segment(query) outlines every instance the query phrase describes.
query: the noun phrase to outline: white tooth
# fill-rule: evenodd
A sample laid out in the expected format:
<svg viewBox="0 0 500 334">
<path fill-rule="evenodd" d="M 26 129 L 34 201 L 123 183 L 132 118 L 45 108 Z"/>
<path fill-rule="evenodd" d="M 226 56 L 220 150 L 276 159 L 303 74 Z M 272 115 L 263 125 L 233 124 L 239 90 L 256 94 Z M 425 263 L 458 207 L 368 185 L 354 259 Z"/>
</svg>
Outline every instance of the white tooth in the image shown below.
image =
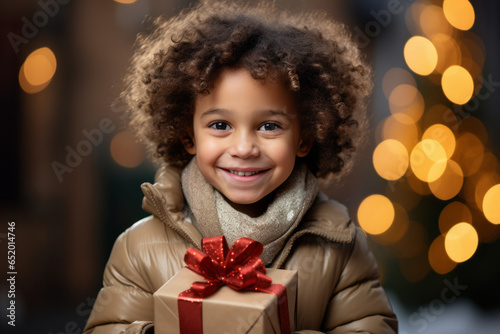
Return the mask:
<svg viewBox="0 0 500 334">
<path fill-rule="evenodd" d="M 240 171 L 229 170 L 230 173 L 240 176 L 251 176 L 256 174 L 259 172 L 253 171 L 246 172 Z"/>
</svg>

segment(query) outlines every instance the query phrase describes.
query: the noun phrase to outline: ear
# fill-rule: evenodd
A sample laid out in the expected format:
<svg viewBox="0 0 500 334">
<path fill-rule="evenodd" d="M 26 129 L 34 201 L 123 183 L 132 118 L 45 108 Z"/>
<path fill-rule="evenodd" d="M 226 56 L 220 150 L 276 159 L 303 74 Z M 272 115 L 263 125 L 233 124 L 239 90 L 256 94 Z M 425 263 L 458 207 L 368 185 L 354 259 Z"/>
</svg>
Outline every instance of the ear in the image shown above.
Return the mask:
<svg viewBox="0 0 500 334">
<path fill-rule="evenodd" d="M 306 137 L 302 136 L 299 142 L 299 146 L 297 152 L 297 156 L 300 157 L 305 157 L 310 151 L 313 145 L 313 140 L 309 138 L 304 138 Z"/>
<path fill-rule="evenodd" d="M 194 138 L 194 136 L 190 134 L 183 138 L 181 138 L 181 142 L 185 149 L 189 154 L 194 155 L 196 154 L 196 146 Z"/>
</svg>

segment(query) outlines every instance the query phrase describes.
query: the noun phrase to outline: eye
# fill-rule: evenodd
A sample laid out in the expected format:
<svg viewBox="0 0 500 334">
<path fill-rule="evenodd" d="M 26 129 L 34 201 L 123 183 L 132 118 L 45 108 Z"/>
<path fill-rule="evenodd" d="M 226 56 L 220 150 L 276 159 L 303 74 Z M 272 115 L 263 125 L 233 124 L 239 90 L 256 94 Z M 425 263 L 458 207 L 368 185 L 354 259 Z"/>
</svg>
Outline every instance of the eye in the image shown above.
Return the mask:
<svg viewBox="0 0 500 334">
<path fill-rule="evenodd" d="M 228 124 L 224 122 L 215 122 L 211 124 L 210 123 L 209 127 L 214 129 L 224 131 L 229 129 L 230 128 Z"/>
<path fill-rule="evenodd" d="M 279 125 L 275 123 L 270 123 L 270 122 L 262 125 L 259 129 L 261 131 L 275 131 L 283 128 Z"/>
</svg>

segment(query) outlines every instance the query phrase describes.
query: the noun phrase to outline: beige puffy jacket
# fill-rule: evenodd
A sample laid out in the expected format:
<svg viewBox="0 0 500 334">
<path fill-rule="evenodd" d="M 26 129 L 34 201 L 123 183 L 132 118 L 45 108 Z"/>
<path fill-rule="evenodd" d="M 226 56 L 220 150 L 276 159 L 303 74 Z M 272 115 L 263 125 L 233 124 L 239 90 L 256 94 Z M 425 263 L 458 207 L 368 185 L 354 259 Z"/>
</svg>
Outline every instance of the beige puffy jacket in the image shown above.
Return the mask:
<svg viewBox="0 0 500 334">
<path fill-rule="evenodd" d="M 374 257 L 369 249 L 364 234 L 351 222 L 345 207 L 320 195 L 274 261 L 271 267 L 298 270 L 297 333 L 397 333 L 397 321 L 385 292 L 380 285 L 378 269 Z M 184 200 L 181 187 L 179 171 L 172 168 L 162 168 L 157 175 L 155 184 L 146 183 L 141 186 L 144 193 L 143 208 L 153 215 L 136 223 L 119 236 L 115 244 L 104 272 L 103 287 L 99 293 L 83 334 L 120 333 L 153 333 L 153 293 L 158 289 L 184 266 L 184 254 L 189 247 L 200 247 L 202 236 L 194 226 L 185 220 L 182 211 Z"/>
</svg>

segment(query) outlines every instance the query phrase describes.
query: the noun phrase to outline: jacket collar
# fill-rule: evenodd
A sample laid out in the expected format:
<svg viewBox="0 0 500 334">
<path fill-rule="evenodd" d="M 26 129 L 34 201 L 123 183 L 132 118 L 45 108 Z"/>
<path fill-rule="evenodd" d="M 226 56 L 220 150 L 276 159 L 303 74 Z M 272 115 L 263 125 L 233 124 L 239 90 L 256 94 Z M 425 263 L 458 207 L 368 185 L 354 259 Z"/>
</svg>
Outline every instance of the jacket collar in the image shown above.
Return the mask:
<svg viewBox="0 0 500 334">
<path fill-rule="evenodd" d="M 155 176 L 155 184 L 145 183 L 140 186 L 144 194 L 143 209 L 157 217 L 167 226 L 177 232 L 187 241 L 200 250 L 202 235 L 191 223 L 186 220 L 183 213 L 184 201 L 180 178 L 181 169 L 165 166 L 159 169 Z M 338 243 L 349 243 L 354 239 L 355 227 L 349 217 L 346 207 L 335 201 L 329 200 L 321 193 L 316 199 L 311 209 L 307 212 L 302 221 L 273 262 L 272 267 L 279 268 L 287 258 L 295 241 L 301 236 L 310 235 Z"/>
</svg>

